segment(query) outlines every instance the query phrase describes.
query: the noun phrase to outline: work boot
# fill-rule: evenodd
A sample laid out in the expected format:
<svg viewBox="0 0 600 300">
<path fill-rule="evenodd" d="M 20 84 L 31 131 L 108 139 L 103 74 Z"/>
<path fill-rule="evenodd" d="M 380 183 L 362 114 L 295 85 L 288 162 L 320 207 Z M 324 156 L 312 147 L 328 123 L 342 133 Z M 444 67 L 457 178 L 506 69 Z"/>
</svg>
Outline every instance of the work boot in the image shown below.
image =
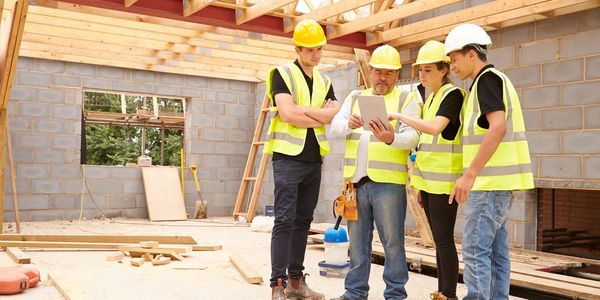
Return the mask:
<svg viewBox="0 0 600 300">
<path fill-rule="evenodd" d="M 283 285 L 283 282 L 281 278 L 278 278 L 277 282 L 277 286 L 272 287 L 272 300 L 286 300 L 285 289 Z"/>
<path fill-rule="evenodd" d="M 352 300 L 350 299 L 344 295 L 343 295 L 337 298 L 332 298 L 329 300 Z"/>
<path fill-rule="evenodd" d="M 306 276 L 309 274 L 305 274 L 300 278 L 290 278 L 287 286 L 286 291 L 287 296 L 291 299 L 304 300 L 325 300 L 324 294 L 319 293 L 309 288 L 306 283 Z"/>
<path fill-rule="evenodd" d="M 430 299 L 433 300 L 459 300 L 457 299 L 459 298 L 455 297 L 450 298 L 446 296 L 441 292 L 438 291 L 430 293 Z"/>
</svg>

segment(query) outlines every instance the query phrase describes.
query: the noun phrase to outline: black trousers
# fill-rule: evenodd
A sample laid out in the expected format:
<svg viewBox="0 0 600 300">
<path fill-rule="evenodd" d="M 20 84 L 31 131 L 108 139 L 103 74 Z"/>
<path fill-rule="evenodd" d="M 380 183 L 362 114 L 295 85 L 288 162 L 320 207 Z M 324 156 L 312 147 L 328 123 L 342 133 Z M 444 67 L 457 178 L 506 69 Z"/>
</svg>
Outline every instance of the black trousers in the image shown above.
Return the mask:
<svg viewBox="0 0 600 300">
<path fill-rule="evenodd" d="M 456 247 L 454 241 L 454 228 L 456 219 L 458 204 L 454 200 L 452 204 L 448 204 L 448 195 L 442 194 L 432 194 L 421 191 L 422 202 L 433 236 L 436 246 L 436 255 L 438 282 L 438 291 L 443 293 L 447 298 L 456 297 L 456 289 L 458 278 L 458 259 Z"/>
<path fill-rule="evenodd" d="M 285 286 L 288 278 L 302 278 L 304 268 L 303 264 L 307 241 L 308 231 L 313 218 L 313 213 L 318 201 L 321 177 L 321 163 L 311 163 L 282 159 L 273 161 L 273 166 L 275 193 L 275 218 L 271 241 L 271 258 L 272 272 L 270 282 L 270 286 L 277 286 L 277 278 L 282 278 Z"/>
</svg>

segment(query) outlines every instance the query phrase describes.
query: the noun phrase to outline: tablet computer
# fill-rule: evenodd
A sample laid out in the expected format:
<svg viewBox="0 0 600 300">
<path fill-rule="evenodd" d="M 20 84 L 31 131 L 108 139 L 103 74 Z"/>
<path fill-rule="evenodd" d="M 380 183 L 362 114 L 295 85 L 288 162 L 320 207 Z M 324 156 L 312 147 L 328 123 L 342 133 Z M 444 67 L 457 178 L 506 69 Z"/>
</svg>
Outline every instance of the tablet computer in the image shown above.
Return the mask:
<svg viewBox="0 0 600 300">
<path fill-rule="evenodd" d="M 371 120 L 378 119 L 385 125 L 389 124 L 388 123 L 388 115 L 386 109 L 384 98 L 383 96 L 368 96 L 362 95 L 357 97 L 360 113 L 364 123 L 363 128 L 365 130 L 370 130 L 368 124 Z"/>
</svg>

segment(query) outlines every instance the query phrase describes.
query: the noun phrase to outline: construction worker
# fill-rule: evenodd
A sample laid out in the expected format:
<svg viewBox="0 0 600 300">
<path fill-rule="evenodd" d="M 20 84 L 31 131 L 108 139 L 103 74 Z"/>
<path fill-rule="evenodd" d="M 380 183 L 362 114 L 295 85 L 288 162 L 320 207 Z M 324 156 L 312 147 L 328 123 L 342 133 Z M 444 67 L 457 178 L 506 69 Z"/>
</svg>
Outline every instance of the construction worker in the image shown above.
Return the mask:
<svg viewBox="0 0 600 300">
<path fill-rule="evenodd" d="M 491 43 L 491 39 L 481 27 L 471 24 L 462 24 L 451 30 L 445 41 L 446 53 L 451 59 L 452 70 L 463 80 L 469 78 L 473 80 L 464 106 L 463 129 L 463 175 L 457 179 L 449 200 L 455 199 L 460 204 L 464 204 L 465 221 L 462 248 L 463 259 L 465 266 L 463 278 L 469 293 L 464 299 L 509 299 L 510 267 L 507 222 L 513 198 L 513 191 L 534 188 L 528 145 L 525 134 L 525 127 L 519 97 L 513 85 L 507 76 L 487 63 L 486 52 Z"/>
<path fill-rule="evenodd" d="M 438 290 L 431 294 L 431 299 L 437 300 L 448 299 L 456 299 L 456 289 L 458 277 L 458 258 L 454 240 L 454 228 L 458 205 L 456 201 L 448 202 L 448 197 L 454 186 L 454 181 L 462 175 L 462 147 L 460 143 L 461 124 L 460 115 L 466 93 L 461 89 L 453 85 L 449 77 L 450 68 L 449 64 L 450 58 L 446 56 L 444 44 L 437 41 L 429 41 L 419 50 L 416 62 L 413 66 L 417 66 L 421 83 L 417 88 L 425 100 L 425 87 L 431 91 L 426 100 L 423 109 L 423 119 L 415 118 L 403 114 L 391 113 L 390 117 L 398 120 L 421 132 L 418 150 L 411 180 L 411 185 L 420 191 L 421 201 L 431 228 L 436 247 L 436 254 L 438 285 Z"/>
<path fill-rule="evenodd" d="M 400 56 L 396 49 L 388 45 L 383 45 L 374 50 L 369 62 L 369 73 L 373 88 L 351 92 L 332 122 L 331 133 L 340 136 L 346 136 L 346 141 L 343 176 L 356 186 L 358 221 L 348 221 L 350 245 L 350 268 L 345 279 L 345 293 L 337 299 L 342 300 L 348 299 L 356 300 L 368 298 L 369 287 L 368 283 L 371 263 L 371 256 L 374 222 L 385 251 L 385 263 L 383 277 L 386 287 L 384 294 L 385 299 L 405 299 L 407 295 L 405 285 L 408 280 L 408 274 L 404 244 L 404 225 L 407 205 L 405 187 L 407 180 L 407 162 L 409 151 L 417 145 L 420 135 L 413 129 L 396 121 L 378 120 L 362 120 L 356 97 L 360 95 L 383 95 L 387 112 L 402 112 L 415 118 L 419 118 L 421 113 L 417 95 L 395 87 L 401 67 Z M 368 121 L 369 130 L 363 129 L 364 121 Z"/>
<path fill-rule="evenodd" d="M 308 232 L 319 195 L 321 175 L 322 156 L 330 152 L 330 147 L 326 139 L 325 124 L 329 124 L 339 109 L 330 80 L 326 75 L 320 73 L 317 69 L 326 39 L 322 27 L 313 20 L 305 20 L 296 25 L 293 35 L 293 42 L 298 59 L 292 63 L 271 69 L 267 74 L 266 87 L 267 93 L 272 101 L 276 115 L 272 118 L 269 129 L 270 139 L 265 146 L 265 153 L 272 155 L 275 203 L 274 201 L 275 219 L 271 242 L 271 256 L 272 272 L 270 282 L 272 289 L 272 299 L 285 300 L 286 296 L 298 299 L 324 299 L 324 295 L 311 290 L 306 284 L 303 264 L 306 247 Z"/>
</svg>

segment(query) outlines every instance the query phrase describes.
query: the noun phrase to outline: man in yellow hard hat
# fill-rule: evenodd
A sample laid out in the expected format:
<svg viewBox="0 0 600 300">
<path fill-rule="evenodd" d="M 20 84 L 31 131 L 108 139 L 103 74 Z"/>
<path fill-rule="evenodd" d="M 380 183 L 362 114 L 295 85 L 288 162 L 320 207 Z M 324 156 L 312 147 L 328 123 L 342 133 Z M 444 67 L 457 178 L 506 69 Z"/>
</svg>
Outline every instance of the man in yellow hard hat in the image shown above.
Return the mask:
<svg viewBox="0 0 600 300">
<path fill-rule="evenodd" d="M 525 133 L 525 125 L 518 94 L 510 79 L 487 62 L 487 50 L 492 43 L 490 38 L 483 28 L 474 24 L 461 24 L 450 31 L 445 41 L 445 51 L 451 59 L 451 68 L 463 80 L 469 78 L 473 80 L 463 110 L 463 148 L 463 175 L 457 180 L 448 200 L 455 199 L 459 204 L 463 204 L 465 217 L 462 251 L 465 266 L 463 277 L 468 292 L 464 299 L 508 299 L 510 284 L 510 265 L 508 235 L 508 219 L 513 199 L 513 191 L 530 189 L 534 188 L 528 144 Z"/>
<path fill-rule="evenodd" d="M 408 273 L 404 245 L 404 224 L 407 205 L 405 187 L 407 180 L 407 161 L 411 149 L 417 146 L 419 135 L 414 129 L 396 121 L 389 122 L 385 119 L 363 120 L 356 98 L 361 95 L 382 95 L 387 112 L 400 112 L 419 119 L 421 112 L 416 93 L 408 92 L 395 87 L 401 67 L 400 56 L 396 49 L 388 45 L 383 45 L 374 50 L 369 63 L 369 73 L 373 88 L 352 91 L 332 121 L 331 133 L 340 136 L 346 136 L 346 141 L 343 176 L 356 187 L 358 221 L 348 221 L 348 228 L 350 243 L 350 268 L 345 279 L 345 294 L 336 299 L 349 300 L 368 299 L 369 287 L 368 283 L 371 261 L 371 246 L 373 235 L 373 222 L 377 226 L 377 230 L 384 248 L 386 258 L 383 276 L 386 286 L 383 296 L 387 299 L 407 299 L 405 285 L 408 280 Z M 368 124 L 369 131 L 363 128 L 364 123 Z"/>
<path fill-rule="evenodd" d="M 270 282 L 272 289 L 272 300 L 286 300 L 286 295 L 298 299 L 324 299 L 324 295 L 311 290 L 306 284 L 303 264 L 309 228 L 313 218 L 313 212 L 317 204 L 320 189 L 322 156 L 330 152 L 330 147 L 325 135 L 325 124 L 329 124 L 339 109 L 330 80 L 325 74 L 321 74 L 316 68 L 320 61 L 326 38 L 321 25 L 312 20 L 304 20 L 297 25 L 293 34 L 293 41 L 298 59 L 290 64 L 271 69 L 267 75 L 266 86 L 267 94 L 272 101 L 276 115 L 272 118 L 269 129 L 270 139 L 265 145 L 265 153 L 272 154 L 275 202 L 275 219 L 271 242 L 271 256 L 272 272 Z"/>
</svg>

